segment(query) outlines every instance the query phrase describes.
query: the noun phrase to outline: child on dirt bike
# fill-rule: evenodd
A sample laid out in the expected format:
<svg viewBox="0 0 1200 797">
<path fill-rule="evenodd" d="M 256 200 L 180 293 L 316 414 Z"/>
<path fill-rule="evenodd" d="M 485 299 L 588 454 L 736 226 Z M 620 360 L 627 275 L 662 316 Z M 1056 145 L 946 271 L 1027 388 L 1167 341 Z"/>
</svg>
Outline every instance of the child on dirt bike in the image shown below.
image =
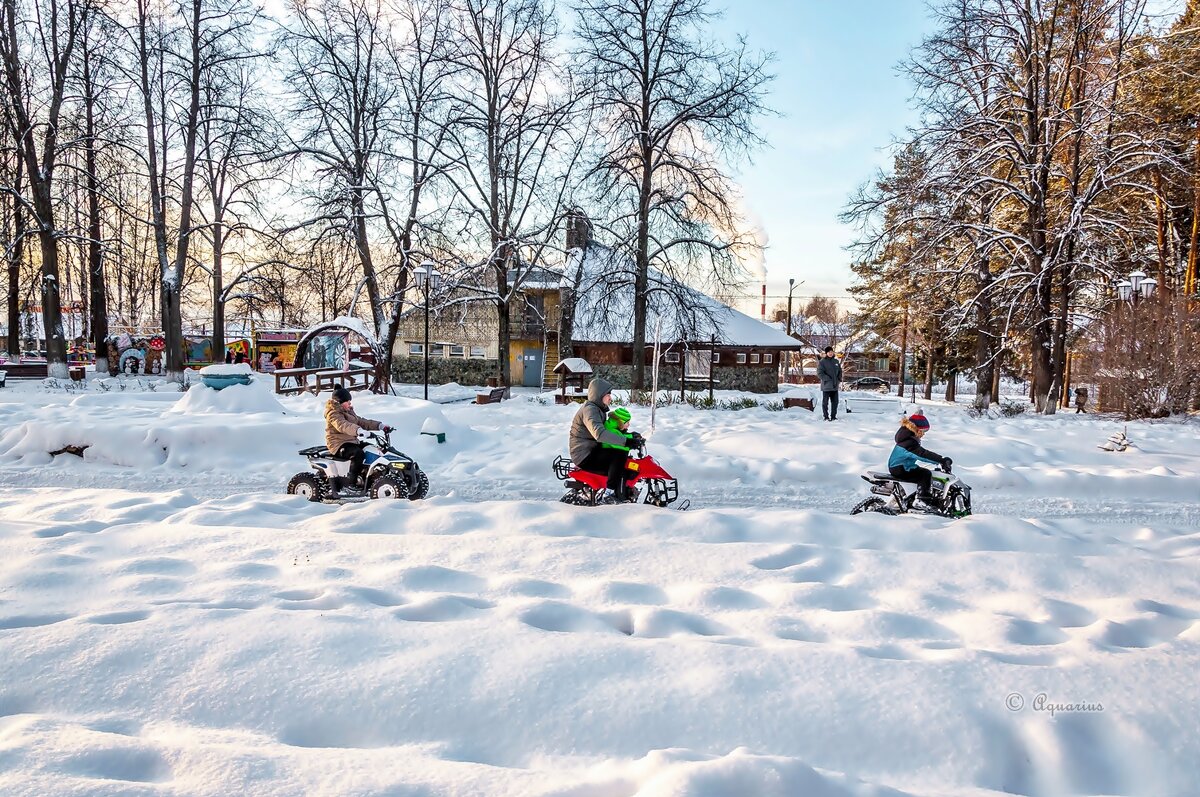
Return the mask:
<svg viewBox="0 0 1200 797">
<path fill-rule="evenodd" d="M 897 480 L 915 484 L 919 487 L 918 497 L 926 504 L 936 507 L 937 503 L 931 492 L 932 475 L 930 471 L 917 465 L 918 461 L 926 461 L 940 466 L 947 472 L 951 471 L 952 460 L 923 447 L 920 441 L 930 428 L 929 420 L 923 414 L 917 413 L 902 420 L 900 429 L 895 433 L 895 444 L 888 461 L 889 473 Z"/>
<path fill-rule="evenodd" d="M 362 430 L 392 432 L 393 428 L 378 421 L 360 417 L 353 410 L 351 393 L 341 384 L 334 389 L 332 398 L 327 402 L 324 413 L 326 424 L 326 446 L 335 456 L 352 459 L 347 483 L 353 488 L 358 488 L 365 457 L 365 444 L 358 441 L 358 433 Z M 334 498 L 338 497 L 336 483 L 329 497 Z"/>
</svg>

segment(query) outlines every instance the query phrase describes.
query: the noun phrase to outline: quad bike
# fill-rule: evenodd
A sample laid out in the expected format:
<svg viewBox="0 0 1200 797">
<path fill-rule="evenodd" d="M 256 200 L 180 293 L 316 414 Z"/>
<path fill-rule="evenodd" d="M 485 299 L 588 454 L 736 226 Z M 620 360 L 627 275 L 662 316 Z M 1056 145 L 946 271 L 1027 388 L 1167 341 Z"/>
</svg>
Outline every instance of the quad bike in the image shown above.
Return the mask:
<svg viewBox="0 0 1200 797">
<path fill-rule="evenodd" d="M 373 444 L 364 450 L 365 456 L 360 484 L 349 484 L 350 459 L 336 456 L 324 446 L 311 447 L 297 452 L 308 459 L 313 470 L 295 474 L 287 485 L 287 493 L 302 496 L 313 502 L 327 500 L 335 490 L 340 498 L 383 498 L 419 500 L 426 497 L 429 487 L 428 476 L 414 460 L 391 446 L 389 432 L 368 432 L 360 438 Z"/>
<path fill-rule="evenodd" d="M 851 511 L 851 515 L 866 512 L 876 512 L 888 515 L 897 515 L 912 512 L 922 512 L 950 518 L 959 518 L 971 515 L 971 488 L 948 470 L 940 468 L 932 468 L 931 492 L 934 502 L 926 503 L 917 498 L 918 486 L 912 483 L 900 481 L 887 472 L 868 471 L 860 476 L 871 485 L 871 491 L 875 495 L 859 503 Z"/>
<path fill-rule="evenodd" d="M 644 440 L 641 446 L 630 450 L 625 470 L 633 472 L 626 482 L 628 503 L 636 503 L 641 493 L 641 484 L 646 485 L 644 503 L 660 507 L 667 507 L 678 499 L 677 481 L 650 456 L 645 454 Z M 597 501 L 607 486 L 607 476 L 579 469 L 568 457 L 557 456 L 551 465 L 557 478 L 565 483 L 567 491 L 561 498 L 560 502 L 580 506 L 595 506 L 603 501 Z M 686 510 L 690 502 L 685 500 L 677 509 Z"/>
</svg>

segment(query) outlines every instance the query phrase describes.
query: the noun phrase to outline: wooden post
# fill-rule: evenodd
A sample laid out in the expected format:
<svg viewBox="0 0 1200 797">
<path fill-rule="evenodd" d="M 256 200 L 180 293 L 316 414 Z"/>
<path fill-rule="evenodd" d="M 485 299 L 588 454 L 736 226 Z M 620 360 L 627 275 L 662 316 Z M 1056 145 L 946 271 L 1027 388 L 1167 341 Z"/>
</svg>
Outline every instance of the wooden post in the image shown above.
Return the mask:
<svg viewBox="0 0 1200 797">
<path fill-rule="evenodd" d="M 713 366 L 713 354 L 716 352 L 717 340 L 715 333 L 712 337 L 712 346 L 708 356 L 709 359 L 708 366 L 710 372 L 709 383 L 709 395 L 710 403 L 714 402 L 715 370 Z"/>
<path fill-rule="evenodd" d="M 681 343 L 680 360 L 681 394 L 681 402 L 686 402 L 686 346 Z"/>
<path fill-rule="evenodd" d="M 1071 365 L 1072 361 L 1071 352 L 1066 352 L 1062 395 L 1061 399 L 1060 406 L 1064 408 L 1069 408 L 1070 404 Z"/>
</svg>

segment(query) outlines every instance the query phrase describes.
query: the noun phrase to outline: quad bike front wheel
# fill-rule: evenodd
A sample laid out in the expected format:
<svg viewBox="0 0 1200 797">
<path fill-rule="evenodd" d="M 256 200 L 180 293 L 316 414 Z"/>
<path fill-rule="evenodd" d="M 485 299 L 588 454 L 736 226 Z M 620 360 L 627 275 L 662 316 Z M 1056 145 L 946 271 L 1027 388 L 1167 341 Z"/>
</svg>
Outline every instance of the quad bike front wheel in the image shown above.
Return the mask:
<svg viewBox="0 0 1200 797">
<path fill-rule="evenodd" d="M 877 512 L 890 515 L 897 514 L 886 504 L 888 503 L 885 499 L 877 497 L 871 497 L 859 503 L 851 510 L 850 514 L 854 515 L 866 512 Z"/>
<path fill-rule="evenodd" d="M 423 499 L 428 495 L 429 487 L 429 480 L 427 474 L 423 471 L 418 471 L 416 486 L 408 496 L 409 500 L 419 500 Z"/>
<path fill-rule="evenodd" d="M 406 482 L 389 475 L 382 475 L 375 479 L 370 486 L 369 495 L 371 499 L 402 499 L 410 497 Z"/>
<path fill-rule="evenodd" d="M 312 502 L 321 502 L 328 493 L 328 483 L 324 476 L 311 472 L 302 472 L 295 475 L 289 482 L 287 486 L 287 493 L 291 495 L 299 495 Z"/>
</svg>

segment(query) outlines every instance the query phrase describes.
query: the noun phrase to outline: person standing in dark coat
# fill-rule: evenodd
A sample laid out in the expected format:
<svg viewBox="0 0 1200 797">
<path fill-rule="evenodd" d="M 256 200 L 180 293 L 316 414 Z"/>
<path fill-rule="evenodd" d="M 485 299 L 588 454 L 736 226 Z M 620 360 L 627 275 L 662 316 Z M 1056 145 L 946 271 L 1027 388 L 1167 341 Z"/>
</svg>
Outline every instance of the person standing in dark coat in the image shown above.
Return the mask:
<svg viewBox="0 0 1200 797">
<path fill-rule="evenodd" d="M 842 366 L 835 356 L 833 346 L 826 346 L 825 355 L 818 364 L 817 370 L 822 392 L 822 407 L 824 420 L 829 421 L 836 420 L 839 398 L 838 393 L 842 377 Z"/>
</svg>

